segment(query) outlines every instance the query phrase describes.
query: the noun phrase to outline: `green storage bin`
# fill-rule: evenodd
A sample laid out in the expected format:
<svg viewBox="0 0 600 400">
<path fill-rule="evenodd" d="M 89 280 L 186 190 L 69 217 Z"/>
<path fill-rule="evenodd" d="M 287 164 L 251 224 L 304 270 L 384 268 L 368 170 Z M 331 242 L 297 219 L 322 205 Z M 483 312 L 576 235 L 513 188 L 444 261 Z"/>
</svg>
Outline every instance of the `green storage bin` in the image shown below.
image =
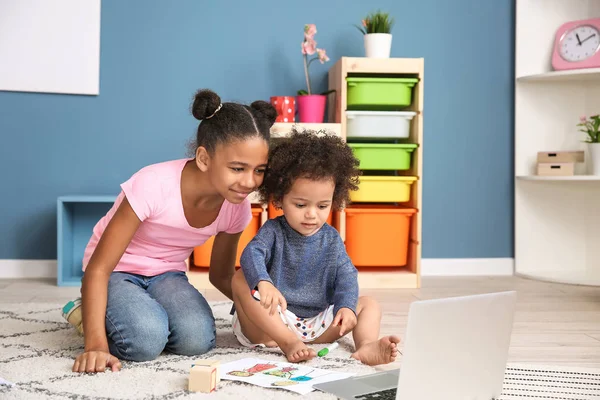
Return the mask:
<svg viewBox="0 0 600 400">
<path fill-rule="evenodd" d="M 347 110 L 401 110 L 411 105 L 412 101 L 412 90 L 419 78 L 387 78 L 365 77 L 347 77 Z"/>
<path fill-rule="evenodd" d="M 410 170 L 412 153 L 417 148 L 417 144 L 385 144 L 363 143 L 348 143 L 348 146 L 351 147 L 355 156 L 360 162 L 360 170 Z"/>
</svg>

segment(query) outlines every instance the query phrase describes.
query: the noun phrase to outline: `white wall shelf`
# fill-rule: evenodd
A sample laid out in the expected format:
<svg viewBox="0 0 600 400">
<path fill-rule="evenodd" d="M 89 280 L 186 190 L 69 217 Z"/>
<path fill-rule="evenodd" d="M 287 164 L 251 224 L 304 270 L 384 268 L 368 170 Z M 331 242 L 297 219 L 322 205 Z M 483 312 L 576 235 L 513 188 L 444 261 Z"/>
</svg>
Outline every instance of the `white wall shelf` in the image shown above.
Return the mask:
<svg viewBox="0 0 600 400">
<path fill-rule="evenodd" d="M 595 80 L 600 81 L 600 68 L 589 68 L 588 69 L 574 70 L 543 72 L 539 74 L 527 75 L 517 77 L 517 81 L 522 82 L 551 82 L 584 81 L 593 81 Z"/>
<path fill-rule="evenodd" d="M 556 31 L 565 22 L 600 16 L 600 0 L 516 0 L 515 61 L 515 150 L 514 179 L 515 213 L 515 275 L 547 281 L 588 285 L 600 285 L 600 215 L 596 212 L 600 197 L 600 176 L 590 175 L 591 169 L 585 136 L 577 126 L 580 116 L 600 113 L 600 68 L 560 71 L 552 71 L 551 60 Z M 584 163 L 577 163 L 574 176 L 536 176 L 537 153 L 541 151 L 569 151 L 584 150 Z"/>
<path fill-rule="evenodd" d="M 519 180 L 530 181 L 565 181 L 569 182 L 569 181 L 573 182 L 590 181 L 600 181 L 600 176 L 592 175 L 585 175 L 563 176 L 544 176 L 531 175 L 527 176 L 518 176 L 515 178 Z"/>
</svg>

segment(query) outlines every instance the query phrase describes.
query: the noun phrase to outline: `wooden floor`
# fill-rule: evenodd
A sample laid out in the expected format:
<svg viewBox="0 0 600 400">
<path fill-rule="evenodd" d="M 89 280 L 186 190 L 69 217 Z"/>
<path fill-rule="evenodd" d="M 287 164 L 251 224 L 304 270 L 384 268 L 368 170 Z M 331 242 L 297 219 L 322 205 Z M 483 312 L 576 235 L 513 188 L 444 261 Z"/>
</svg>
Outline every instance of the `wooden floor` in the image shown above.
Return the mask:
<svg viewBox="0 0 600 400">
<path fill-rule="evenodd" d="M 360 294 L 373 296 L 381 303 L 384 314 L 382 322 L 382 334 L 394 334 L 402 336 L 406 326 L 408 307 L 415 300 L 447 297 L 507 290 L 518 290 L 518 302 L 509 357 L 509 361 L 553 365 L 600 367 L 600 288 L 549 283 L 513 277 L 477 277 L 469 278 L 461 277 L 431 278 L 424 277 L 421 289 L 365 289 Z M 54 302 L 63 303 L 79 295 L 79 288 L 58 288 L 52 280 L 0 280 L 0 303 L 27 302 Z M 227 299 L 214 289 L 201 290 L 209 301 Z M 194 280 L 193 274 L 189 279 Z"/>
</svg>

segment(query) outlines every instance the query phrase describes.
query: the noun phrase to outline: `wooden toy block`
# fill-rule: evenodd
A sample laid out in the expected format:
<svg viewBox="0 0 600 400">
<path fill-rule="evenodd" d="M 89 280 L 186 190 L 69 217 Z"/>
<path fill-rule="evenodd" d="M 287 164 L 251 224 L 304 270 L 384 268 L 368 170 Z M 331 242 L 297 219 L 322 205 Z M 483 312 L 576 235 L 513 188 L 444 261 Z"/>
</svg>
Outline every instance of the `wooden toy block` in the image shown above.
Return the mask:
<svg viewBox="0 0 600 400">
<path fill-rule="evenodd" d="M 211 393 L 216 389 L 218 372 L 216 367 L 212 367 L 195 365 L 191 368 L 189 377 L 188 386 L 188 390 L 191 392 L 196 392 Z"/>
<path fill-rule="evenodd" d="M 217 372 L 217 385 L 220 381 L 220 362 L 219 360 L 211 359 L 197 359 L 199 360 L 196 360 L 192 363 L 192 367 L 197 366 L 202 366 L 216 368 Z"/>
</svg>

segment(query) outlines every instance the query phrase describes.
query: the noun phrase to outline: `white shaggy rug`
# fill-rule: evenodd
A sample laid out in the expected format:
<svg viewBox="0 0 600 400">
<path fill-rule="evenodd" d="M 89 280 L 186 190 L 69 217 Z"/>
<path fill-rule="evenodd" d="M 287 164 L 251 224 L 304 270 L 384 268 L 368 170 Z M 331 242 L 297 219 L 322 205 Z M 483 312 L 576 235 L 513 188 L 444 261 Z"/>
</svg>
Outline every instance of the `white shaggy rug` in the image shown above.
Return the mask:
<svg viewBox="0 0 600 400">
<path fill-rule="evenodd" d="M 39 303 L 20 304 L 0 304 L 0 378 L 12 382 L 11 386 L 3 385 L 0 379 L 0 399 L 84 399 L 177 399 L 181 398 L 244 399 L 270 399 L 299 398 L 303 396 L 281 389 L 267 389 L 239 382 L 221 381 L 217 391 L 211 394 L 191 393 L 187 391 L 189 363 L 196 358 L 164 354 L 155 361 L 139 363 L 123 362 L 123 369 L 118 373 L 80 374 L 71 372 L 74 358 L 83 348 L 83 340 L 61 316 L 61 304 Z M 549 399 L 556 400 L 571 400 L 600 399 L 600 369 L 540 366 L 519 364 L 509 364 L 506 371 L 503 390 L 499 400 Z M 231 331 L 229 311 L 231 306 L 230 302 L 211 303 L 217 322 L 217 348 L 202 357 L 219 359 L 223 363 L 250 357 L 285 362 L 283 355 L 273 350 L 249 350 L 240 346 Z M 352 340 L 344 338 L 339 349 L 326 358 L 310 360 L 309 366 L 361 375 L 375 372 L 374 368 L 365 366 L 350 358 Z M 305 397 L 313 399 L 332 399 L 336 397 L 315 391 Z"/>
<path fill-rule="evenodd" d="M 0 399 L 7 399 L 140 399 L 167 399 L 190 398 L 246 399 L 251 398 L 269 399 L 298 398 L 303 396 L 281 389 L 267 389 L 239 382 L 222 381 L 214 394 L 190 393 L 187 389 L 190 361 L 200 357 L 189 357 L 164 354 L 154 361 L 138 363 L 124 362 L 122 370 L 116 373 L 80 374 L 71 372 L 74 359 L 83 349 L 83 340 L 61 316 L 62 304 L 40 303 L 23 304 L 0 304 L 0 378 L 12 383 L 12 387 L 0 384 Z M 271 350 L 249 350 L 240 346 L 231 331 L 230 314 L 231 302 L 212 302 L 217 325 L 217 348 L 200 358 L 215 358 L 223 363 L 250 357 L 272 360 L 286 361 L 282 353 Z M 312 360 L 306 364 L 314 367 L 352 373 L 359 375 L 375 372 L 374 368 L 366 366 L 349 357 L 352 343 L 350 339 L 344 338 L 339 349 L 326 358 Z M 319 399 L 330 399 L 335 397 L 315 391 L 307 397 Z"/>
</svg>

